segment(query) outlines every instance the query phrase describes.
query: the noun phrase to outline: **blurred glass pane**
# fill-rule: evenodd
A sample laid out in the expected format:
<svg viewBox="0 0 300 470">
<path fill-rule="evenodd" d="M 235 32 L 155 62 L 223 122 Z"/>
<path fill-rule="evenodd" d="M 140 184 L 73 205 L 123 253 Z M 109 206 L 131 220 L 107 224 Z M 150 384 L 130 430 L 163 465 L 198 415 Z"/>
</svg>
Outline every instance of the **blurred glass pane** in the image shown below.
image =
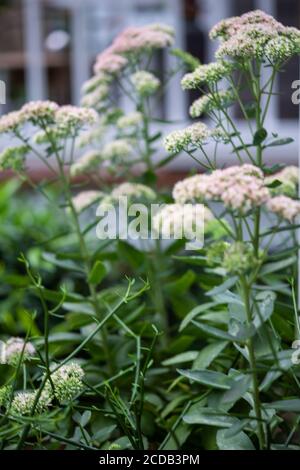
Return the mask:
<svg viewBox="0 0 300 470">
<path fill-rule="evenodd" d="M 299 78 L 299 57 L 295 57 L 284 66 L 283 73 L 279 75 L 278 85 L 279 97 L 279 117 L 285 119 L 297 119 L 299 113 L 298 106 L 294 105 L 291 100 L 291 96 L 292 92 L 291 85 L 293 81 Z M 292 26 L 299 28 L 300 24 L 300 5 L 299 0 L 285 0 L 284 2 L 281 0 L 276 0 L 276 18 L 285 25 Z"/>
<path fill-rule="evenodd" d="M 70 30 L 71 11 L 65 8 L 56 8 L 48 3 L 48 5 L 44 6 L 42 15 L 43 47 L 45 66 L 45 70 L 47 85 L 47 96 L 50 100 L 54 100 L 60 104 L 66 104 L 71 102 L 71 84 L 70 61 L 70 47 L 69 42 L 71 41 Z M 64 34 L 65 41 L 60 40 Z"/>
<path fill-rule="evenodd" d="M 203 12 L 203 6 L 201 1 L 197 0 L 183 0 L 184 14 L 184 32 L 185 36 L 184 41 L 186 50 L 201 61 L 201 63 L 205 63 L 208 59 L 206 52 L 207 52 L 207 36 L 206 32 L 202 30 L 201 16 Z M 188 93 L 188 102 L 190 106 L 194 100 L 195 100 L 201 96 L 197 90 L 190 90 Z"/>
<path fill-rule="evenodd" d="M 6 84 L 6 105 L 2 106 L 3 113 L 16 108 L 26 102 L 24 80 L 25 76 L 24 72 L 25 62 L 23 34 L 22 2 L 18 1 L 8 1 L 0 0 L 0 79 L 4 80 Z"/>
</svg>

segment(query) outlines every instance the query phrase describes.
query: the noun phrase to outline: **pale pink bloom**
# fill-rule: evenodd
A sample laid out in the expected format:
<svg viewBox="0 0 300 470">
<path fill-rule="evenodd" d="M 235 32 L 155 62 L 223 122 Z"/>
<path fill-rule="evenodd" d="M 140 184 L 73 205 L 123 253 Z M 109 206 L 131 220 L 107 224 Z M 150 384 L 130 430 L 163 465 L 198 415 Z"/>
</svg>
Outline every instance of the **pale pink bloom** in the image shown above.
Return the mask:
<svg viewBox="0 0 300 470">
<path fill-rule="evenodd" d="M 2 116 L 0 119 L 0 134 L 10 132 L 15 130 L 16 129 L 25 122 L 25 118 L 23 114 L 19 111 L 14 111 Z"/>
<path fill-rule="evenodd" d="M 120 55 L 116 54 L 112 46 L 111 46 L 105 50 L 97 56 L 96 62 L 94 65 L 94 74 L 98 74 L 103 72 L 111 74 L 117 74 L 126 66 L 128 62 L 126 58 Z"/>
<path fill-rule="evenodd" d="M 174 188 L 173 192 L 173 196 L 176 202 L 181 203 L 198 200 L 203 201 L 213 200 L 223 202 L 225 206 L 231 209 L 245 212 L 254 207 L 261 206 L 270 198 L 268 189 L 264 187 L 263 180 L 263 174 L 260 169 L 252 165 L 246 164 L 239 166 L 235 166 L 222 170 L 214 170 L 211 174 L 197 175 L 177 183 Z"/>
<path fill-rule="evenodd" d="M 23 116 L 25 120 L 38 119 L 49 119 L 53 118 L 55 113 L 59 107 L 55 102 L 49 101 L 31 101 L 26 104 L 22 107 L 20 112 Z"/>
<path fill-rule="evenodd" d="M 295 218 L 299 217 L 300 213 L 300 201 L 298 201 L 283 195 L 274 197 L 267 202 L 266 206 L 268 210 L 275 213 L 279 216 L 291 222 L 293 222 Z"/>
<path fill-rule="evenodd" d="M 93 190 L 90 190 L 86 191 L 82 191 L 72 198 L 72 202 L 75 209 L 78 213 L 82 212 L 83 210 L 91 205 L 98 200 L 103 196 L 103 193 L 99 191 Z"/>
</svg>

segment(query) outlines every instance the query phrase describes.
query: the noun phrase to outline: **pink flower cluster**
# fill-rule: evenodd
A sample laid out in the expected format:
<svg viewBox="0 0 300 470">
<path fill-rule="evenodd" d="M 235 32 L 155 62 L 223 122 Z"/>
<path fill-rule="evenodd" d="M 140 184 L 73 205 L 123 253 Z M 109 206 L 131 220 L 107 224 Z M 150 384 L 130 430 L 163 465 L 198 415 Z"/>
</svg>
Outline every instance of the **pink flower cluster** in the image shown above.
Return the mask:
<svg viewBox="0 0 300 470">
<path fill-rule="evenodd" d="M 128 56 L 131 54 L 139 54 L 145 50 L 160 49 L 171 45 L 173 41 L 173 33 L 172 29 L 164 25 L 157 24 L 153 24 L 142 27 L 131 27 L 126 29 L 116 37 L 111 46 L 98 55 L 94 68 L 94 72 L 97 74 L 103 72 L 110 74 L 115 74 L 121 71 L 128 63 Z"/>
<path fill-rule="evenodd" d="M 295 200 L 289 197 L 282 195 L 271 198 L 268 202 L 266 206 L 268 210 L 275 213 L 280 217 L 289 221 L 289 222 L 293 222 L 300 214 L 300 201 Z"/>
<path fill-rule="evenodd" d="M 285 28 L 281 23 L 276 20 L 271 16 L 260 10 L 255 10 L 244 14 L 240 16 L 233 17 L 222 20 L 213 27 L 210 32 L 210 38 L 213 39 L 220 38 L 226 40 L 238 33 L 242 31 L 246 26 L 253 25 L 258 25 L 263 27 L 267 30 L 277 32 L 283 32 Z"/>
<path fill-rule="evenodd" d="M 213 200 L 223 202 L 226 207 L 232 210 L 237 210 L 244 213 L 254 207 L 258 207 L 265 203 L 270 197 L 268 189 L 264 185 L 263 174 L 260 169 L 252 165 L 246 164 L 241 166 L 233 166 L 223 170 L 216 170 L 210 174 L 200 175 L 196 175 L 177 183 L 174 188 L 173 193 L 174 200 L 180 204 L 190 201 L 204 201 Z"/>
<path fill-rule="evenodd" d="M 256 10 L 245 14 L 239 17 L 234 17 L 223 20 L 213 27 L 210 33 L 211 39 L 220 38 L 222 42 L 216 53 L 216 58 L 222 58 L 225 56 L 243 58 L 261 57 L 266 56 L 272 62 L 282 61 L 299 52 L 300 48 L 300 31 L 296 28 L 286 27 L 269 15 L 260 10 Z M 270 42 L 270 47 L 267 46 Z"/>
</svg>

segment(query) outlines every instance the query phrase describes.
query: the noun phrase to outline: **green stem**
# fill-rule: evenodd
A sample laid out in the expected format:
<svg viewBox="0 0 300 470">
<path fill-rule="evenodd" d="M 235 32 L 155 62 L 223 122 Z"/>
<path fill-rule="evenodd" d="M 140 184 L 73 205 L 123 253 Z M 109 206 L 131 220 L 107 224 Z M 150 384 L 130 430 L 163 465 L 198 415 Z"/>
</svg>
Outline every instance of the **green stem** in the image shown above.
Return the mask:
<svg viewBox="0 0 300 470">
<path fill-rule="evenodd" d="M 265 447 L 265 438 L 264 431 L 262 423 L 262 416 L 260 399 L 259 392 L 259 384 L 257 374 L 256 362 L 254 346 L 252 336 L 247 341 L 247 347 L 249 355 L 249 361 L 251 370 L 252 378 L 253 392 L 254 410 L 257 424 L 259 444 L 260 450 L 263 450 Z M 240 280 L 241 282 L 242 290 L 244 301 L 246 313 L 247 323 L 249 327 L 252 323 L 252 319 L 250 301 L 250 297 L 249 288 L 246 281 L 245 277 L 241 276 Z"/>
</svg>

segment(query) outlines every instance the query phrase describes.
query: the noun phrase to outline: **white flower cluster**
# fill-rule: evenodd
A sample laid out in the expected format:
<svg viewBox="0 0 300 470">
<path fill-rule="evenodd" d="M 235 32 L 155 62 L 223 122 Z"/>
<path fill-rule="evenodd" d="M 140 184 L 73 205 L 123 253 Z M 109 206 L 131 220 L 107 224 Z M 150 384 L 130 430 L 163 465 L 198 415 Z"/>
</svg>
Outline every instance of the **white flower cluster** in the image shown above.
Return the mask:
<svg viewBox="0 0 300 470">
<path fill-rule="evenodd" d="M 10 411 L 12 415 L 17 415 L 28 416 L 32 414 L 32 412 L 36 397 L 38 392 L 36 391 L 27 391 L 25 392 L 16 392 L 13 399 L 11 404 Z M 39 397 L 36 405 L 34 414 L 39 414 L 45 412 L 49 407 L 51 403 L 51 395 L 47 391 L 43 391 Z"/>
<path fill-rule="evenodd" d="M 21 108 L 20 113 L 24 116 L 24 120 L 29 121 L 31 120 L 34 121 L 38 119 L 47 121 L 54 119 L 55 114 L 60 107 L 54 102 L 50 101 L 31 101 L 26 104 Z"/>
<path fill-rule="evenodd" d="M 59 107 L 56 103 L 49 101 L 33 101 L 26 104 L 19 110 L 0 117 L 0 134 L 19 131 L 19 128 L 27 122 L 42 126 L 44 133 L 37 136 L 36 141 L 40 140 L 43 144 L 50 136 L 57 138 L 65 136 L 66 132 L 76 130 L 87 125 L 91 125 L 97 123 L 98 115 L 94 109 L 72 106 L 68 105 Z"/>
<path fill-rule="evenodd" d="M 156 92 L 160 85 L 159 79 L 153 74 L 145 70 L 141 70 L 136 72 L 130 76 L 130 80 L 137 94 L 144 96 L 149 96 Z"/>
<path fill-rule="evenodd" d="M 25 121 L 25 117 L 18 111 L 14 111 L 0 117 L 0 134 L 12 132 L 16 130 L 22 125 L 23 125 Z"/>
<path fill-rule="evenodd" d="M 140 27 L 130 27 L 126 29 L 117 36 L 111 45 L 98 55 L 94 67 L 94 76 L 82 85 L 82 91 L 83 98 L 82 103 L 85 106 L 90 106 L 94 107 L 98 110 L 104 111 L 107 104 L 107 99 L 109 95 L 109 91 L 107 87 L 112 81 L 117 76 L 129 65 L 133 63 L 136 64 L 136 61 L 154 50 L 169 47 L 173 42 L 174 32 L 172 28 L 166 25 L 160 24 L 151 24 Z M 145 71 L 135 77 L 137 92 L 143 95 L 150 95 L 158 88 L 159 82 L 157 78 Z"/>
<path fill-rule="evenodd" d="M 83 384 L 82 380 L 84 376 L 84 373 L 80 365 L 72 363 L 61 366 L 58 370 L 51 374 L 52 383 L 54 388 L 54 393 L 55 397 L 59 402 L 60 404 L 71 401 L 83 390 Z M 49 394 L 52 393 L 52 387 L 50 383 L 46 386 Z"/>
<path fill-rule="evenodd" d="M 271 198 L 267 203 L 266 206 L 268 210 L 276 214 L 280 217 L 289 221 L 289 222 L 293 222 L 294 220 L 299 218 L 300 214 L 300 201 L 295 200 L 289 197 L 282 195 Z"/>
<path fill-rule="evenodd" d="M 173 193 L 174 200 L 178 203 L 182 203 L 198 201 L 208 201 L 213 200 L 223 202 L 225 206 L 230 209 L 245 212 L 254 207 L 262 206 L 270 197 L 268 189 L 264 185 L 263 173 L 256 166 L 245 164 L 240 166 L 233 166 L 223 170 L 215 170 L 210 174 L 196 175 L 179 182 L 174 186 Z"/>
<path fill-rule="evenodd" d="M 131 27 L 126 29 L 118 35 L 112 44 L 100 54 L 98 56 L 94 68 L 94 73 L 116 74 L 123 70 L 127 65 L 132 56 L 136 57 L 148 51 L 150 52 L 155 49 L 160 49 L 172 45 L 174 33 L 173 29 L 168 26 L 161 24 L 152 24 L 141 27 Z"/>
<path fill-rule="evenodd" d="M 92 190 L 88 190 L 86 191 L 82 191 L 72 198 L 72 202 L 75 209 L 77 213 L 79 213 L 100 199 L 103 195 L 104 194 L 100 191 Z"/>
<path fill-rule="evenodd" d="M 77 128 L 87 125 L 85 124 L 92 125 L 96 123 L 98 118 L 98 115 L 95 110 L 87 108 L 79 107 L 70 105 L 66 105 L 59 108 L 56 113 L 55 118 L 57 124 L 63 128 Z"/>
<path fill-rule="evenodd" d="M 196 118 L 206 113 L 208 113 L 217 108 L 221 106 L 226 107 L 233 103 L 234 98 L 233 93 L 230 89 L 228 90 L 222 90 L 217 93 L 213 94 L 207 94 L 199 98 L 193 102 L 189 109 L 189 113 L 192 118 Z"/>
<path fill-rule="evenodd" d="M 281 62 L 300 52 L 300 31 L 295 28 L 285 27 L 271 16 L 259 10 L 255 10 L 238 17 L 234 17 L 223 20 L 213 27 L 210 33 L 211 39 L 220 38 L 222 43 L 216 53 L 216 58 L 223 58 L 227 56 L 235 58 L 261 58 L 266 57 L 272 62 Z"/>
<path fill-rule="evenodd" d="M 126 139 L 117 139 L 111 142 L 110 142 L 105 145 L 102 151 L 102 156 L 104 160 L 114 160 L 122 162 L 132 155 L 133 151 L 133 148 L 130 142 Z"/>
<path fill-rule="evenodd" d="M 0 152 L 0 170 L 12 169 L 15 170 L 22 170 L 24 166 L 25 157 L 28 152 L 28 147 L 26 146 L 20 146 L 16 147 L 9 147 L 5 149 L 1 154 Z"/>
<path fill-rule="evenodd" d="M 203 65 L 199 65 L 194 71 L 185 75 L 182 80 L 181 83 L 183 89 L 194 89 L 200 87 L 201 85 L 215 83 L 219 81 L 226 76 L 229 75 L 233 68 L 231 64 L 223 62 L 211 62 L 213 63 Z"/>
<path fill-rule="evenodd" d="M 51 374 L 52 384 L 47 382 L 37 401 L 34 414 L 39 414 L 48 410 L 54 397 L 57 399 L 60 404 L 72 401 L 83 389 L 83 381 L 84 373 L 81 367 L 75 363 L 71 363 L 60 367 L 59 369 Z M 13 398 L 10 409 L 11 414 L 16 415 L 28 416 L 32 414 L 34 404 L 37 396 L 38 390 L 31 391 L 16 392 Z M 0 388 L 0 406 L 8 407 L 8 399 L 11 392 L 11 388 Z M 52 388 L 53 384 L 54 391 Z"/>
<path fill-rule="evenodd" d="M 101 161 L 101 155 L 98 151 L 92 150 L 90 150 L 85 153 L 74 163 L 70 166 L 70 175 L 73 177 L 87 173 L 94 169 L 98 166 Z"/>
<path fill-rule="evenodd" d="M 18 111 L 11 112 L 5 115 L 0 118 L 0 133 L 6 133 L 15 131 L 27 121 L 31 121 L 35 124 L 38 119 L 46 122 L 54 120 L 55 114 L 59 107 L 55 102 L 49 101 L 31 101 L 26 104 Z"/>
<path fill-rule="evenodd" d="M 137 183 L 133 183 L 127 182 L 121 184 L 113 189 L 111 196 L 115 199 L 117 199 L 122 196 L 132 197 L 139 198 L 143 198 L 147 199 L 152 200 L 156 198 L 156 194 L 155 193 L 152 189 L 145 185 Z"/>
<path fill-rule="evenodd" d="M 209 138 L 215 138 L 217 139 L 222 137 L 222 134 L 218 128 L 213 129 L 209 129 L 204 123 L 199 122 L 191 125 L 184 129 L 171 132 L 170 134 L 166 136 L 163 143 L 166 150 L 170 153 L 177 153 L 187 148 L 191 145 L 196 146 L 205 144 Z"/>
<path fill-rule="evenodd" d="M 142 113 L 135 111 L 122 116 L 117 120 L 117 125 L 119 129 L 125 129 L 133 127 L 137 127 L 142 123 L 143 117 Z"/>
<path fill-rule="evenodd" d="M 111 76 L 102 72 L 93 76 L 93 77 L 84 82 L 84 83 L 81 88 L 81 92 L 83 96 L 84 95 L 92 92 L 95 91 L 98 86 L 107 85 L 111 82 L 112 78 Z"/>
<path fill-rule="evenodd" d="M 0 363 L 5 364 L 14 365 L 12 366 L 17 366 L 22 355 L 22 360 L 25 361 L 30 360 L 32 356 L 34 356 L 36 352 L 34 345 L 30 342 L 26 342 L 22 338 L 16 337 L 11 337 L 7 342 L 1 342 L 0 353 Z"/>
<path fill-rule="evenodd" d="M 102 109 L 103 105 L 103 103 L 106 99 L 108 96 L 109 92 L 109 88 L 107 84 L 99 84 L 99 86 L 94 90 L 84 95 L 81 100 L 81 106 L 89 108 L 94 108 L 98 110 Z"/>
<path fill-rule="evenodd" d="M 167 239 L 171 237 L 181 239 L 183 236 L 190 240 L 194 238 L 196 233 L 204 233 L 204 224 L 214 218 L 210 210 L 201 204 L 187 204 L 183 205 L 178 203 L 173 204 L 167 204 L 153 216 L 152 223 L 153 230 L 162 235 L 162 237 Z"/>
<path fill-rule="evenodd" d="M 299 171 L 298 167 L 294 166 L 287 166 L 280 171 L 275 174 L 265 177 L 265 185 L 270 185 L 270 192 L 274 195 L 278 195 L 283 194 L 291 196 L 296 196 L 297 192 L 297 186 L 299 183 Z M 272 186 L 276 181 L 282 183 L 278 186 L 272 187 Z"/>
</svg>

